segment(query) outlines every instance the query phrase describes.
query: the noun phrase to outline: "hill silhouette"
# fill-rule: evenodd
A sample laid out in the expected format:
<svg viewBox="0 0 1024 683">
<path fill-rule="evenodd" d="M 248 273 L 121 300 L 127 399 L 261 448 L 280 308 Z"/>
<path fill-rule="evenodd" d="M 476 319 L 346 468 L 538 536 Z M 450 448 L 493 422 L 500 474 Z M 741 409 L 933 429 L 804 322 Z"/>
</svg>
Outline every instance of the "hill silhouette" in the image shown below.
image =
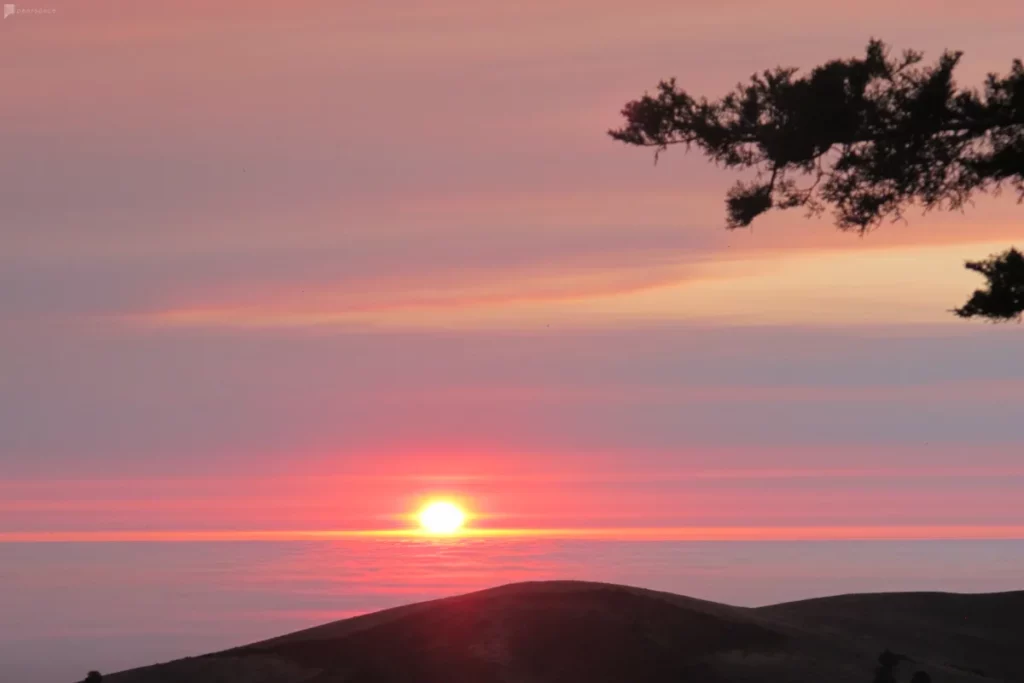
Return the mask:
<svg viewBox="0 0 1024 683">
<path fill-rule="evenodd" d="M 1024 592 L 978 595 L 919 593 L 848 595 L 756 608 L 742 608 L 626 586 L 580 582 L 558 581 L 514 584 L 469 594 L 396 608 L 333 623 L 227 651 L 109 675 L 106 683 L 385 683 L 413 681 L 420 683 L 599 683 L 700 681 L 704 683 L 821 683 L 869 683 L 879 651 L 889 647 L 909 658 L 900 668 L 900 680 L 909 680 L 915 670 L 927 670 L 936 683 L 1024 681 L 1020 644 L 1024 642 Z"/>
</svg>

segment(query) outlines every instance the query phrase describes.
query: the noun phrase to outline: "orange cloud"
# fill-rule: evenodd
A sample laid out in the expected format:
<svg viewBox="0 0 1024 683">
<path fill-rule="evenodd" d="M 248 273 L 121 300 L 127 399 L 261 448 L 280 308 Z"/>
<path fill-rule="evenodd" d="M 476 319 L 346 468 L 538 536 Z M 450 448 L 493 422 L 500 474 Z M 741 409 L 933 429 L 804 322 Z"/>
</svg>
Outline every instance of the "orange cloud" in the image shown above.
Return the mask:
<svg viewBox="0 0 1024 683">
<path fill-rule="evenodd" d="M 707 322 L 728 325 L 760 324 L 777 325 L 938 324 L 954 322 L 948 311 L 980 282 L 963 268 L 964 244 L 896 247 L 882 249 L 809 250 L 744 254 L 718 261 L 659 263 L 656 259 L 637 269 L 604 266 L 514 271 L 495 281 L 480 273 L 466 273 L 462 281 L 450 273 L 437 283 L 404 281 L 369 281 L 348 291 L 324 290 L 301 293 L 290 291 L 245 303 L 188 305 L 147 314 L 135 319 L 143 324 L 176 327 L 313 327 L 327 325 L 400 328 L 501 327 L 508 325 L 535 329 L 547 325 L 600 325 L 615 321 Z M 973 253 L 984 255 L 1006 247 L 1004 243 L 972 244 Z"/>
</svg>

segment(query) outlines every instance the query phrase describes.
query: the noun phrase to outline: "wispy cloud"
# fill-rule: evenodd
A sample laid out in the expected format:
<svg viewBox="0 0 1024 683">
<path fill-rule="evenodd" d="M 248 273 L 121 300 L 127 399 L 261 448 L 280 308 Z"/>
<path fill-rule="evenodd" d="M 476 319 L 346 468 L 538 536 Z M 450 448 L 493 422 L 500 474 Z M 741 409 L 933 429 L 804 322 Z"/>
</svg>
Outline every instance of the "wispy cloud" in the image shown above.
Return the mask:
<svg viewBox="0 0 1024 683">
<path fill-rule="evenodd" d="M 465 273 L 462 283 L 451 274 L 436 285 L 406 281 L 404 292 L 395 283 L 377 282 L 377 291 L 355 285 L 358 294 L 334 290 L 279 293 L 271 299 L 231 305 L 188 305 L 141 315 L 138 322 L 175 327 L 227 327 L 250 328 L 337 326 L 401 328 L 491 327 L 608 324 L 632 321 L 704 321 L 727 325 L 853 325 L 865 321 L 902 325 L 952 322 L 949 310 L 976 282 L 970 273 L 962 272 L 963 244 L 845 251 L 808 250 L 732 256 L 711 260 L 671 263 L 659 258 L 639 269 L 599 266 L 584 271 L 577 268 L 513 272 L 482 279 L 479 274 Z M 998 242 L 972 245 L 975 250 L 987 253 L 1005 246 Z"/>
</svg>

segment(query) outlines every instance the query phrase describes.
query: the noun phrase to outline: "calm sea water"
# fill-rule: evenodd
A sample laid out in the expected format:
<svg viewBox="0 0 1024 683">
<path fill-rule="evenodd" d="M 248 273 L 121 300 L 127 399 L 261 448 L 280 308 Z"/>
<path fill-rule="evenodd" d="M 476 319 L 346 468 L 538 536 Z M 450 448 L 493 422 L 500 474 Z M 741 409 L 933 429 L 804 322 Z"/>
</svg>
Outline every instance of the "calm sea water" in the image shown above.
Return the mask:
<svg viewBox="0 0 1024 683">
<path fill-rule="evenodd" d="M 478 539 L 470 540 L 365 540 L 338 542 L 104 543 L 0 544 L 0 659 L 4 679 L 21 683 L 68 683 L 81 679 L 88 670 L 112 671 L 229 647 L 369 611 L 515 581 L 572 578 L 626 583 L 742 605 L 757 605 L 843 592 L 907 590 L 994 591 L 1024 589 L 1024 541 L 750 542 L 648 542 Z"/>
</svg>

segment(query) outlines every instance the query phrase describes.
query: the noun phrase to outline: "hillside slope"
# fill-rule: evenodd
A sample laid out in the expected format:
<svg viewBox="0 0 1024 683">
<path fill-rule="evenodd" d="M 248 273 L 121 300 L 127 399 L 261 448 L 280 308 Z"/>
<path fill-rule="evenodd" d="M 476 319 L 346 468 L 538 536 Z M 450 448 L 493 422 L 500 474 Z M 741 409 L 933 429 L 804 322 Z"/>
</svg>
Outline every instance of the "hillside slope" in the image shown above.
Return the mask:
<svg viewBox="0 0 1024 683">
<path fill-rule="evenodd" d="M 1024 590 L 1019 592 L 972 595 L 940 593 L 855 594 L 808 600 L 760 608 L 755 612 L 776 622 L 799 626 L 825 634 L 837 642 L 859 643 L 862 649 L 887 647 L 901 653 L 914 653 L 915 659 L 929 664 L 928 669 L 934 673 L 943 668 L 974 672 L 995 680 L 1024 681 L 1024 626 L 1020 617 L 1024 612 Z"/>
<path fill-rule="evenodd" d="M 420 683 L 537 683 L 574 682 L 600 683 L 700 681 L 704 683 L 821 683 L 868 683 L 878 652 L 887 645 L 913 658 L 904 671 L 927 668 L 938 683 L 1022 681 L 1010 643 L 1024 643 L 1024 625 L 1018 618 L 1024 593 L 989 596 L 930 594 L 844 596 L 756 609 L 739 608 L 670 594 L 616 585 L 578 582 L 541 582 L 509 585 L 480 592 L 387 610 L 302 631 L 229 651 L 116 674 L 105 679 L 113 683 L 385 683 L 413 681 Z"/>
</svg>

